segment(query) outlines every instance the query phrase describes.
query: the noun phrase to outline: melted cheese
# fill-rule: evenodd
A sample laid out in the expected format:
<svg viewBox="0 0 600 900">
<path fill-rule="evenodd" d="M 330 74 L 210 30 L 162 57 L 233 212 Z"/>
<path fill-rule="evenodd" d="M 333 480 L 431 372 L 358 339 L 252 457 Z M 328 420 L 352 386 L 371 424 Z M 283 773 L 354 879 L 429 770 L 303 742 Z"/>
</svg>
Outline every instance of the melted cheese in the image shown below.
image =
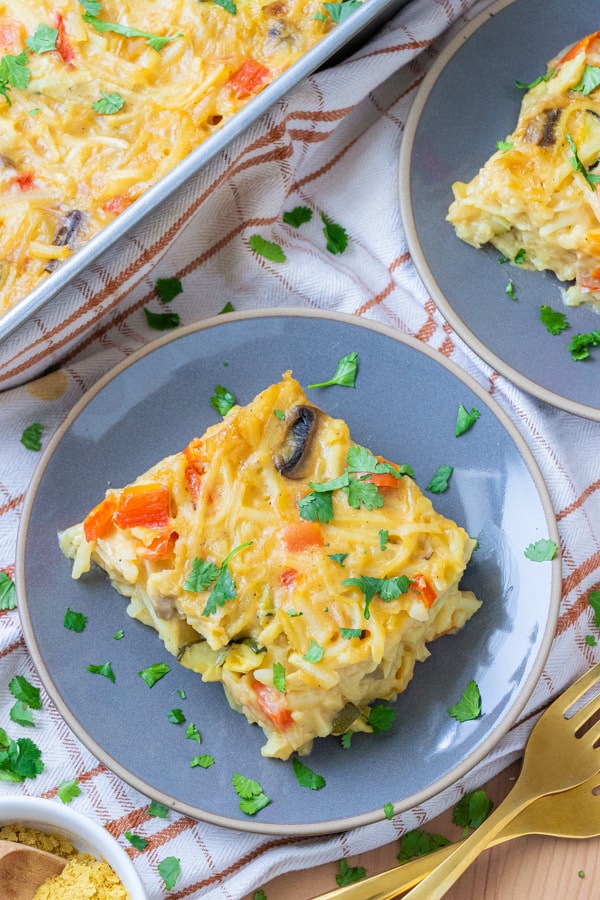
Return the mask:
<svg viewBox="0 0 600 900">
<path fill-rule="evenodd" d="M 330 488 L 331 514 L 311 522 L 300 509 L 314 488 L 346 474 L 353 447 L 346 423 L 310 406 L 298 383 L 287 372 L 282 381 L 268 388 L 245 407 L 236 407 L 184 450 L 165 459 L 123 489 L 109 491 L 106 499 L 82 522 L 61 534 L 62 551 L 74 561 L 73 576 L 77 578 L 95 562 L 106 571 L 116 589 L 130 599 L 128 613 L 156 629 L 169 651 L 208 681 L 221 681 L 231 704 L 266 732 L 265 755 L 286 758 L 293 752 L 309 752 L 313 739 L 349 729 L 369 731 L 370 704 L 377 699 L 391 700 L 409 684 L 416 661 L 428 657 L 427 643 L 462 626 L 481 605 L 472 594 L 458 588 L 474 544 L 464 530 L 437 512 L 410 476 L 388 474 L 379 487 L 371 482 L 375 503 L 356 502 L 343 487 Z M 281 462 L 290 456 L 290 438 L 303 409 L 314 417 L 313 430 L 298 463 L 290 470 Z M 153 504 L 154 512 L 129 520 L 128 502 L 144 489 L 169 501 Z M 170 542 L 163 557 L 151 558 L 161 536 Z M 214 595 L 216 576 L 224 579 L 225 594 Z M 362 588 L 376 579 L 383 586 L 369 593 Z M 199 573 L 212 566 L 211 579 L 204 583 Z M 370 480 L 378 477 L 357 473 L 352 478 Z"/>
<path fill-rule="evenodd" d="M 495 153 L 468 184 L 458 182 L 453 185 L 454 199 L 447 216 L 459 238 L 475 247 L 490 243 L 512 261 L 524 249 L 525 255 L 520 265 L 530 270 L 550 270 L 565 284 L 564 299 L 568 305 L 588 304 L 600 313 L 600 193 L 596 185 L 588 183 L 585 172 L 600 175 L 600 86 L 584 94 L 581 88 L 586 66 L 593 64 L 599 72 L 600 54 L 595 40 L 548 64 L 548 77 L 525 93 L 516 129 L 505 139 L 508 148 Z"/>
<path fill-rule="evenodd" d="M 98 15 L 84 21 L 85 7 L 75 0 L 10 0 L 0 4 L 0 55 L 5 65 L 15 66 L 14 59 L 23 53 L 31 80 L 22 90 L 9 82 L 0 101 L 0 226 L 2 233 L 0 280 L 0 315 L 16 303 L 63 260 L 119 214 L 325 35 L 333 22 L 313 18 L 322 8 L 321 0 L 235 0 L 235 15 L 211 0 L 164 0 L 150 4 L 138 1 L 104 0 Z M 158 51 L 148 44 L 151 37 L 128 36 L 95 28 L 93 21 L 124 26 L 169 39 Z M 41 24 L 55 30 L 56 49 L 36 53 L 28 46 Z M 124 100 L 119 110 L 104 114 L 93 109 L 98 100 L 115 95 Z"/>
</svg>

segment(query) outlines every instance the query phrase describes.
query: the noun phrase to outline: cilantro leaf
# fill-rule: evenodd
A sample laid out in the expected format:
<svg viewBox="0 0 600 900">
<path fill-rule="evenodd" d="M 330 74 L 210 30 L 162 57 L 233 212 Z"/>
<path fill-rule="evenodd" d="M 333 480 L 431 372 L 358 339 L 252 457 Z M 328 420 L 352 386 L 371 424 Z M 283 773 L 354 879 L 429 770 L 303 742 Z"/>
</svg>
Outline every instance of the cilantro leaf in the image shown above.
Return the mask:
<svg viewBox="0 0 600 900">
<path fill-rule="evenodd" d="M 571 150 L 572 154 L 569 159 L 574 172 L 578 172 L 583 175 L 589 187 L 593 190 L 598 182 L 600 182 L 600 175 L 594 174 L 587 170 L 579 157 L 575 143 L 569 134 L 565 132 L 565 138 Z"/>
<path fill-rule="evenodd" d="M 0 80 L 13 87 L 23 90 L 27 88 L 31 79 L 31 75 L 28 63 L 27 53 L 24 51 L 17 55 L 6 54 L 0 61 Z"/>
<path fill-rule="evenodd" d="M 344 562 L 349 554 L 347 553 L 336 553 L 332 554 L 329 554 L 329 558 L 334 562 L 337 563 L 340 567 L 344 568 Z"/>
<path fill-rule="evenodd" d="M 324 652 L 322 648 L 311 638 L 310 644 L 308 649 L 302 658 L 312 663 L 316 663 L 321 661 L 323 657 Z"/>
<path fill-rule="evenodd" d="M 305 206 L 298 206 L 289 211 L 284 211 L 282 218 L 285 223 L 297 229 L 301 225 L 310 221 L 313 217 L 313 213 L 311 209 Z"/>
<path fill-rule="evenodd" d="M 206 769 L 210 767 L 215 764 L 214 757 L 208 754 L 202 754 L 193 757 L 190 763 L 190 768 L 200 767 Z"/>
<path fill-rule="evenodd" d="M 140 851 L 142 851 L 147 847 L 148 843 L 147 839 L 128 830 L 124 834 L 125 838 L 129 841 L 134 848 Z"/>
<path fill-rule="evenodd" d="M 216 612 L 217 607 L 222 607 L 228 601 L 232 599 L 236 596 L 236 587 L 229 570 L 228 564 L 232 557 L 239 552 L 252 544 L 252 540 L 235 548 L 227 555 L 220 568 L 219 574 L 216 580 L 201 615 L 210 615 Z"/>
<path fill-rule="evenodd" d="M 539 562 L 546 561 L 551 561 L 556 556 L 557 546 L 555 542 L 549 539 L 541 539 L 536 542 L 529 545 L 524 552 L 525 557 L 533 561 Z"/>
<path fill-rule="evenodd" d="M 596 89 L 600 84 L 600 67 L 586 64 L 583 75 L 579 83 L 570 90 L 581 92 L 583 96 L 586 96 Z"/>
<path fill-rule="evenodd" d="M 198 728 L 194 723 L 190 723 L 187 727 L 186 732 L 186 738 L 194 741 L 201 745 L 202 742 L 202 738 Z"/>
<path fill-rule="evenodd" d="M 514 287 L 514 283 L 511 278 L 507 283 L 505 288 L 505 292 L 511 299 L 516 301 L 517 298 Z"/>
<path fill-rule="evenodd" d="M 241 811 L 249 815 L 254 815 L 269 804 L 271 802 L 270 798 L 265 795 L 259 783 L 244 776 L 239 773 L 233 775 L 232 784 L 240 800 L 239 807 Z"/>
<path fill-rule="evenodd" d="M 101 665 L 97 665 L 91 664 L 87 666 L 87 671 L 93 674 L 97 674 L 105 677 L 113 683 L 115 683 L 116 679 L 110 661 Z"/>
<path fill-rule="evenodd" d="M 382 552 L 386 549 L 389 538 L 389 531 L 385 529 L 379 529 L 379 547 Z"/>
<path fill-rule="evenodd" d="M 286 671 L 284 665 L 276 661 L 273 665 L 273 686 L 282 693 L 286 694 Z"/>
<path fill-rule="evenodd" d="M 79 0 L 80 5 L 85 9 L 87 13 L 93 16 L 98 16 L 102 10 L 102 6 L 100 0 Z"/>
<path fill-rule="evenodd" d="M 515 264 L 520 265 L 525 262 L 526 256 L 526 252 L 525 248 L 521 247 L 515 255 L 513 260 Z"/>
<path fill-rule="evenodd" d="M 112 32 L 128 38 L 135 37 L 139 37 L 144 38 L 148 46 L 158 52 L 162 49 L 164 45 L 184 35 L 181 31 L 172 36 L 162 37 L 146 32 L 130 26 L 126 26 L 119 23 L 110 23 L 99 19 L 94 15 L 86 13 L 82 15 L 82 19 L 100 33 Z"/>
<path fill-rule="evenodd" d="M 21 701 L 29 706 L 30 708 L 38 710 L 42 708 L 42 703 L 40 693 L 40 689 L 32 684 L 22 675 L 16 675 L 9 682 L 9 690 L 12 695 L 17 701 Z"/>
<path fill-rule="evenodd" d="M 185 716 L 180 708 L 173 708 L 168 712 L 167 717 L 168 721 L 173 724 L 182 724 L 185 720 Z"/>
<path fill-rule="evenodd" d="M 326 249 L 333 254 L 341 254 L 347 249 L 348 243 L 348 236 L 346 230 L 340 225 L 329 220 L 325 213 L 321 213 L 321 217 L 324 224 L 323 231 L 326 241 Z M 338 10 L 345 7 L 347 11 L 350 5 L 355 0 L 344 0 L 344 3 L 334 4 L 329 4 L 325 3 L 324 7 L 331 13 L 329 9 L 330 6 Z M 360 2 L 356 5 L 363 5 Z"/>
<path fill-rule="evenodd" d="M 407 591 L 410 586 L 410 579 L 403 575 L 387 579 L 381 579 L 371 576 L 363 576 L 347 579 L 341 583 L 345 586 L 355 586 L 364 594 L 364 607 L 363 614 L 365 619 L 370 619 L 370 604 L 374 597 L 378 594 L 383 601 L 387 602 L 398 597 Z"/>
<path fill-rule="evenodd" d="M 333 510 L 332 491 L 313 491 L 305 497 L 298 500 L 297 503 L 301 518 L 308 521 L 319 521 L 326 524 L 333 518 Z"/>
<path fill-rule="evenodd" d="M 157 295 L 162 303 L 169 303 L 178 295 L 183 292 L 183 287 L 181 281 L 175 277 L 163 277 L 157 279 L 155 283 L 155 290 Z"/>
<path fill-rule="evenodd" d="M 487 794 L 485 790 L 481 789 L 463 795 L 454 808 L 452 817 L 453 823 L 464 829 L 464 836 L 467 836 L 470 828 L 477 828 L 489 815 L 493 807 L 493 803 Z"/>
<path fill-rule="evenodd" d="M 191 570 L 183 586 L 184 590 L 195 592 L 199 592 L 208 589 L 214 582 L 217 578 L 220 572 L 220 567 L 206 560 L 196 557 L 193 561 Z"/>
<path fill-rule="evenodd" d="M 576 362 L 590 357 L 590 348 L 600 346 L 600 330 L 595 330 L 588 333 L 580 333 L 574 336 L 568 347 L 572 357 Z"/>
<path fill-rule="evenodd" d="M 16 599 L 16 587 L 12 579 L 4 572 L 0 571 L 0 610 L 11 610 L 15 608 L 17 604 Z"/>
<path fill-rule="evenodd" d="M 35 727 L 35 723 L 33 719 L 33 713 L 27 704 L 20 700 L 17 700 L 10 709 L 9 714 L 10 720 L 24 727 Z"/>
<path fill-rule="evenodd" d="M 513 141 L 504 141 L 500 140 L 495 143 L 496 148 L 502 152 L 506 152 L 513 147 Z"/>
<path fill-rule="evenodd" d="M 475 681 L 471 680 L 463 692 L 459 701 L 447 710 L 450 716 L 456 719 L 460 722 L 463 722 L 479 718 L 482 714 L 481 697 L 479 689 Z"/>
<path fill-rule="evenodd" d="M 27 450 L 38 451 L 41 449 L 41 439 L 43 430 L 45 426 L 40 423 L 33 423 L 33 424 L 24 429 L 20 441 Z"/>
<path fill-rule="evenodd" d="M 214 394 L 210 399 L 211 404 L 216 411 L 222 416 L 224 416 L 235 406 L 236 402 L 234 395 L 229 392 L 226 388 L 220 385 L 216 385 L 214 389 Z"/>
<path fill-rule="evenodd" d="M 71 630 L 77 633 L 82 633 L 85 629 L 88 620 L 86 615 L 82 613 L 73 611 L 68 606 L 63 621 L 63 625 L 67 630 Z"/>
<path fill-rule="evenodd" d="M 590 591 L 588 597 L 588 601 L 593 610 L 594 614 L 593 622 L 596 627 L 600 628 L 600 590 Z"/>
<path fill-rule="evenodd" d="M 553 310 L 549 305 L 542 304 L 540 308 L 540 320 L 550 334 L 557 335 L 570 326 L 566 316 L 563 312 Z"/>
<path fill-rule="evenodd" d="M 592 647 L 599 645 L 597 639 L 593 635 L 589 634 L 584 637 L 585 644 Z"/>
<path fill-rule="evenodd" d="M 334 3 L 325 2 L 323 5 L 325 9 L 335 23 L 340 24 L 347 19 L 349 15 L 358 9 L 362 6 L 361 0 L 342 0 L 342 2 Z"/>
<path fill-rule="evenodd" d="M 156 313 L 144 306 L 144 312 L 148 326 L 155 330 L 164 331 L 176 328 L 180 325 L 180 318 L 179 314 L 170 312 L 166 313 Z"/>
<path fill-rule="evenodd" d="M 58 36 L 58 29 L 44 24 L 39 24 L 34 34 L 26 38 L 25 43 L 27 47 L 31 52 L 39 54 L 55 50 Z"/>
<path fill-rule="evenodd" d="M 366 871 L 364 867 L 360 866 L 352 867 L 348 865 L 346 859 L 341 859 L 339 864 L 340 868 L 339 874 L 336 875 L 336 882 L 340 887 L 354 883 L 366 877 Z"/>
<path fill-rule="evenodd" d="M 348 503 L 352 508 L 359 509 L 361 504 L 369 511 L 384 506 L 384 497 L 377 486 L 363 478 L 357 479 L 351 476 L 348 483 L 347 490 Z"/>
<path fill-rule="evenodd" d="M 344 639 L 361 638 L 363 633 L 363 629 L 353 628 L 348 628 L 340 627 L 340 636 Z"/>
<path fill-rule="evenodd" d="M 109 93 L 102 90 L 100 98 L 92 103 L 92 109 L 99 114 L 104 115 L 110 115 L 115 114 L 121 110 L 125 103 L 125 99 L 117 92 Z"/>
<path fill-rule="evenodd" d="M 320 388 L 335 385 L 353 387 L 355 386 L 356 377 L 358 366 L 358 352 L 352 351 L 338 360 L 337 367 L 333 377 L 325 381 L 308 385 L 308 389 Z"/>
<path fill-rule="evenodd" d="M 378 705 L 371 708 L 367 722 L 371 727 L 375 734 L 380 734 L 390 730 L 396 718 L 396 711 L 393 707 L 385 705 Z"/>
<path fill-rule="evenodd" d="M 400 842 L 400 848 L 397 858 L 399 862 L 403 863 L 413 858 L 423 856 L 435 850 L 450 844 L 449 840 L 440 834 L 427 832 L 420 829 L 413 829 L 401 837 Z"/>
<path fill-rule="evenodd" d="M 70 780 L 61 782 L 58 789 L 58 796 L 63 804 L 68 804 L 75 798 L 81 794 L 81 789 L 78 784 L 76 777 Z"/>
<path fill-rule="evenodd" d="M 137 672 L 139 675 L 146 684 L 151 688 L 160 680 L 170 672 L 170 666 L 165 663 L 158 663 Z"/>
<path fill-rule="evenodd" d="M 352 730 L 345 731 L 340 737 L 340 742 L 343 749 L 350 749 L 351 741 L 352 737 L 354 733 Z"/>
<path fill-rule="evenodd" d="M 235 309 L 233 305 L 229 300 L 219 312 L 220 315 L 235 311 Z"/>
<path fill-rule="evenodd" d="M 385 815 L 387 819 L 392 820 L 394 813 L 394 805 L 390 802 L 384 804 L 383 809 Z"/>
<path fill-rule="evenodd" d="M 259 255 L 273 262 L 284 263 L 287 258 L 283 249 L 279 244 L 267 240 L 257 234 L 252 234 L 249 239 L 249 244 L 252 250 Z"/>
<path fill-rule="evenodd" d="M 520 81 L 515 81 L 515 86 L 520 89 L 526 90 L 530 90 L 538 85 L 542 82 L 547 82 L 554 75 L 555 71 L 554 69 L 550 69 L 543 75 L 539 76 L 531 82 L 527 83 Z"/>
<path fill-rule="evenodd" d="M 213 0 L 214 3 L 224 9 L 232 15 L 236 15 L 237 11 L 237 7 L 233 0 Z"/>
<path fill-rule="evenodd" d="M 457 415 L 454 435 L 458 437 L 463 434 L 472 427 L 480 416 L 480 412 L 473 407 L 469 412 L 462 403 L 460 403 Z"/>
<path fill-rule="evenodd" d="M 450 479 L 454 470 L 453 466 L 445 465 L 440 465 L 429 483 L 425 489 L 433 493 L 444 493 L 448 488 Z"/>
<path fill-rule="evenodd" d="M 0 728 L 0 781 L 22 782 L 27 778 L 34 778 L 44 770 L 44 765 L 41 759 L 41 751 L 34 742 L 27 738 L 11 739 L 5 731 Z"/>
<path fill-rule="evenodd" d="M 168 815 L 168 808 L 162 804 L 154 800 L 150 802 L 147 812 L 149 816 L 164 818 Z"/>
<path fill-rule="evenodd" d="M 295 776 L 300 786 L 312 790 L 319 790 L 326 786 L 326 782 L 324 777 L 315 773 L 306 765 L 294 756 L 292 763 Z"/>
<path fill-rule="evenodd" d="M 158 865 L 158 871 L 164 883 L 166 890 L 171 890 L 175 885 L 180 875 L 180 860 L 172 855 L 162 860 Z"/>
</svg>

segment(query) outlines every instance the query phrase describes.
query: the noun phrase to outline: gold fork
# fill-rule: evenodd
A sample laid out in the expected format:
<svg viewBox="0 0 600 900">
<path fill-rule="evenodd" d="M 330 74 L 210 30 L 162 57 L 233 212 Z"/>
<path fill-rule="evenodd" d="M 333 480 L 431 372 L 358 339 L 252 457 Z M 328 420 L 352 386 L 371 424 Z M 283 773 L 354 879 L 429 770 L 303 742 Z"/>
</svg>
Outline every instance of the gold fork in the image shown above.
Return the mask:
<svg viewBox="0 0 600 900">
<path fill-rule="evenodd" d="M 578 839 L 600 836 L 600 795 L 593 792 L 600 786 L 600 772 L 583 783 L 565 791 L 542 796 L 525 808 L 490 841 L 490 847 L 527 834 L 536 834 Z M 424 878 L 456 849 L 457 844 L 452 844 L 381 873 L 341 887 L 320 895 L 314 900 L 392 900 L 411 888 Z"/>
<path fill-rule="evenodd" d="M 578 700 L 600 682 L 600 664 L 597 664 L 573 684 L 551 704 L 535 725 L 526 745 L 521 772 L 512 790 L 492 814 L 431 873 L 407 895 L 412 900 L 440 900 L 470 864 L 508 822 L 515 818 L 519 812 L 539 797 L 568 789 L 584 781 L 600 770 L 600 755 L 596 746 L 600 741 L 600 722 L 593 719 L 600 710 L 600 697 L 596 696 L 567 719 L 566 715 Z"/>
</svg>

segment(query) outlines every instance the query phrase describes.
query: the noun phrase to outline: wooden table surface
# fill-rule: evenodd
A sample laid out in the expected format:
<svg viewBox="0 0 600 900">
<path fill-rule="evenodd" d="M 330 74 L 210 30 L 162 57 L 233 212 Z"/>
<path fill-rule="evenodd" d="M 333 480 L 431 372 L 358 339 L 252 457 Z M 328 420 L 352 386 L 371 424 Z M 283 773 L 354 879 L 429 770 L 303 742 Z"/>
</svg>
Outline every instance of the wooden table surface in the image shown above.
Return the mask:
<svg viewBox="0 0 600 900">
<path fill-rule="evenodd" d="M 450 900 L 598 900 L 600 896 L 600 838 L 569 840 L 543 836 L 527 836 L 503 844 L 484 852 L 445 896 Z M 268 900 L 310 900 L 337 887 L 335 877 L 340 868 L 337 861 L 307 870 L 282 875 L 261 886 Z M 348 859 L 349 866 L 365 866 L 367 877 L 397 865 L 398 841 Z M 494 802 L 499 803 L 510 789 L 519 770 L 516 764 L 497 776 L 485 788 Z M 460 838 L 460 831 L 451 823 L 451 810 L 428 823 L 426 830 L 440 832 L 452 840 Z M 253 892 L 243 900 L 255 900 Z M 599 828 L 600 832 L 600 800 L 599 796 Z"/>
</svg>

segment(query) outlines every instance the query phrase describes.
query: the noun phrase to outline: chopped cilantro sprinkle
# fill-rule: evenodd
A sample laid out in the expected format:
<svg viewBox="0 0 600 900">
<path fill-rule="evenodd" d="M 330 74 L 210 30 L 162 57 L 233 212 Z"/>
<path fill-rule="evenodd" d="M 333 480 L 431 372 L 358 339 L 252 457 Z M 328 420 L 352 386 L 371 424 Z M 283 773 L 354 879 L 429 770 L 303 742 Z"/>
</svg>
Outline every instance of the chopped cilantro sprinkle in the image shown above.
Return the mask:
<svg viewBox="0 0 600 900">
<path fill-rule="evenodd" d="M 256 253 L 272 262 L 282 263 L 286 261 L 287 257 L 282 247 L 278 244 L 268 240 L 257 234 L 252 234 L 249 239 L 250 248 Z"/>
<path fill-rule="evenodd" d="M 143 681 L 151 688 L 166 675 L 170 672 L 170 666 L 165 663 L 157 663 L 138 672 Z"/>
<path fill-rule="evenodd" d="M 62 803 L 67 804 L 71 802 L 75 798 L 81 794 L 81 789 L 78 784 L 76 778 L 61 782 L 57 792 L 58 796 Z"/>
<path fill-rule="evenodd" d="M 34 451 L 39 451 L 41 448 L 41 441 L 42 433 L 44 429 L 44 425 L 40 423 L 34 423 L 23 430 L 21 438 L 21 442 L 26 449 Z"/>
<path fill-rule="evenodd" d="M 474 680 L 471 680 L 463 692 L 459 701 L 448 709 L 449 715 L 460 722 L 464 722 L 479 718 L 482 713 L 481 695 L 478 686 Z"/>
<path fill-rule="evenodd" d="M 557 335 L 570 326 L 566 316 L 563 312 L 553 310 L 550 306 L 545 304 L 540 306 L 540 320 L 550 334 Z"/>
<path fill-rule="evenodd" d="M 549 539 L 541 539 L 536 542 L 531 544 L 525 549 L 524 554 L 528 559 L 536 562 L 551 561 L 556 555 L 558 547 L 555 542 Z"/>
<path fill-rule="evenodd" d="M 326 786 L 326 782 L 324 777 L 315 773 L 305 764 L 296 757 L 294 757 L 292 763 L 295 776 L 300 786 L 313 790 L 319 790 Z"/>
<path fill-rule="evenodd" d="M 115 683 L 116 679 L 110 662 L 99 665 L 91 664 L 87 667 L 87 671 L 93 674 L 97 674 L 105 677 L 113 683 Z"/>
<path fill-rule="evenodd" d="M 12 579 L 4 572 L 0 571 L 0 610 L 11 610 L 15 608 L 17 604 L 16 599 L 16 587 Z"/>
<path fill-rule="evenodd" d="M 365 878 L 366 874 L 366 871 L 364 867 L 360 866 L 353 867 L 349 866 L 346 859 L 341 859 L 339 864 L 340 868 L 339 874 L 336 875 L 336 882 L 340 887 L 351 884 Z"/>
</svg>

